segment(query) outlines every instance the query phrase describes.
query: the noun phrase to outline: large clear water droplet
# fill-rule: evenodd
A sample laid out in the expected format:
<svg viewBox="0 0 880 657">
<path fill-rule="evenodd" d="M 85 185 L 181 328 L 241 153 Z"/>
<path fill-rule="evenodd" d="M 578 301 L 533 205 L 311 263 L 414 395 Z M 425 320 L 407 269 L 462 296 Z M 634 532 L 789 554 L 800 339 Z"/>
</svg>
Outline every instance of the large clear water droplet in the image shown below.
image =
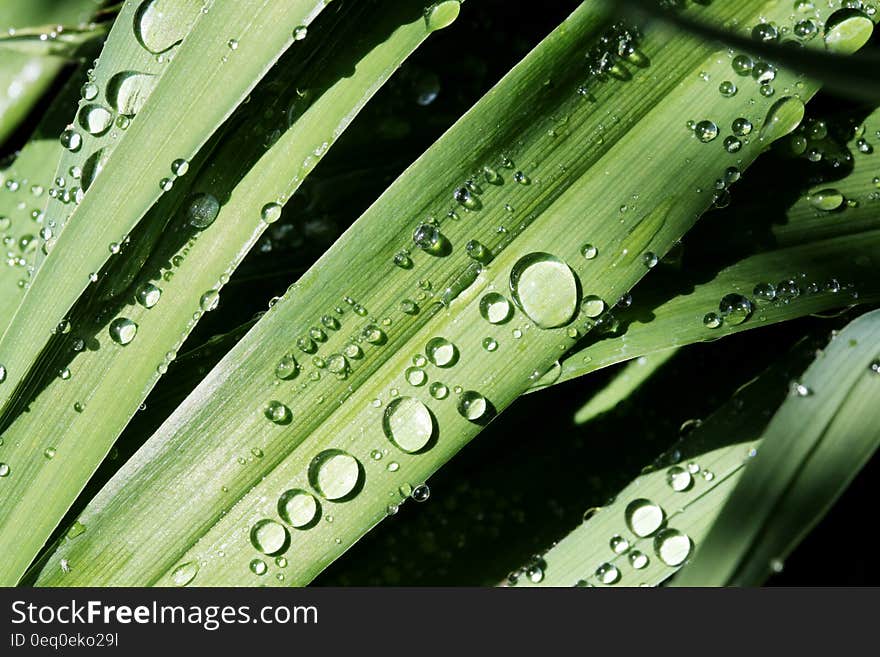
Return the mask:
<svg viewBox="0 0 880 657">
<path fill-rule="evenodd" d="M 131 71 L 122 71 L 111 77 L 107 84 L 106 93 L 107 100 L 116 111 L 123 115 L 132 116 L 138 113 L 149 96 L 158 78 L 153 75 Z"/>
<path fill-rule="evenodd" d="M 651 535 L 661 527 L 665 518 L 665 514 L 662 508 L 658 505 L 646 499 L 636 499 L 629 503 L 625 510 L 625 518 L 627 525 L 632 533 L 639 537 L 646 537 Z"/>
<path fill-rule="evenodd" d="M 286 528 L 281 524 L 273 520 L 267 519 L 261 519 L 252 526 L 250 533 L 250 540 L 254 547 L 261 552 L 268 555 L 275 555 L 285 550 L 289 543 L 290 537 Z"/>
<path fill-rule="evenodd" d="M 430 442 L 436 429 L 434 417 L 426 405 L 417 399 L 409 397 L 401 397 L 393 400 L 385 409 L 382 422 L 384 434 L 396 446 L 405 452 L 416 453 L 424 449 Z"/>
<path fill-rule="evenodd" d="M 772 142 L 794 131 L 802 121 L 805 113 L 804 103 L 798 97 L 790 96 L 779 100 L 769 109 L 760 132 L 760 137 L 762 141 Z"/>
<path fill-rule="evenodd" d="M 308 472 L 309 481 L 314 490 L 327 500 L 338 501 L 344 501 L 357 493 L 363 476 L 363 470 L 359 461 L 349 453 L 336 449 L 330 449 L 322 452 L 315 457 L 310 464 Z"/>
<path fill-rule="evenodd" d="M 136 335 L 138 327 L 136 323 L 127 318 L 116 318 L 109 324 L 109 333 L 114 342 L 124 346 L 132 342 Z"/>
<path fill-rule="evenodd" d="M 137 301 L 144 307 L 148 309 L 154 307 L 159 302 L 162 293 L 161 289 L 151 283 L 146 283 L 139 288 L 136 294 Z"/>
<path fill-rule="evenodd" d="M 559 327 L 569 323 L 576 313 L 578 300 L 578 285 L 574 274 L 567 264 L 550 254 L 538 252 L 522 257 L 512 268 L 510 276 L 510 287 L 513 298 L 518 307 L 539 327 L 547 329 Z"/>
<path fill-rule="evenodd" d="M 136 10 L 134 18 L 134 32 L 137 39 L 142 46 L 151 53 L 159 54 L 168 50 L 183 40 L 202 8 L 202 2 L 180 2 L 176 0 L 145 0 Z"/>
<path fill-rule="evenodd" d="M 501 324 L 509 319 L 511 315 L 512 307 L 509 301 L 505 297 L 500 294 L 492 292 L 483 296 L 480 302 L 480 312 L 482 317 L 488 322 L 492 324 Z"/>
<path fill-rule="evenodd" d="M 693 547 L 693 543 L 688 536 L 675 529 L 664 529 L 654 538 L 654 549 L 656 554 L 661 561 L 667 565 L 673 567 L 681 565 L 689 556 Z"/>
<path fill-rule="evenodd" d="M 452 343 L 444 338 L 440 337 L 434 337 L 426 345 L 425 352 L 428 358 L 434 365 L 445 368 L 454 366 L 458 360 L 459 354 L 457 347 Z"/>
<path fill-rule="evenodd" d="M 734 293 L 725 295 L 720 301 L 719 306 L 720 314 L 726 324 L 734 325 L 738 325 L 746 321 L 751 315 L 755 307 L 748 298 L 740 294 Z"/>
<path fill-rule="evenodd" d="M 82 106 L 79 112 L 78 119 L 81 126 L 92 135 L 99 136 L 105 133 L 112 126 L 113 116 L 110 111 L 100 105 L 94 104 Z"/>
<path fill-rule="evenodd" d="M 842 9 L 833 13 L 826 22 L 825 27 L 824 42 L 827 50 L 838 54 L 850 54 L 856 51 L 866 44 L 871 37 L 874 27 L 872 20 L 860 12 L 854 9 Z"/>
<path fill-rule="evenodd" d="M 282 494 L 278 503 L 278 511 L 281 518 L 295 528 L 302 529 L 311 526 L 318 519 L 320 511 L 319 502 L 313 495 L 302 489 L 291 489 Z"/>
<path fill-rule="evenodd" d="M 200 230 L 204 229 L 211 225 L 219 214 L 220 204 L 216 197 L 208 193 L 197 193 L 189 198 L 186 211 L 187 222 L 192 226 Z"/>
<path fill-rule="evenodd" d="M 485 397 L 474 391 L 465 391 L 461 393 L 457 407 L 458 413 L 471 422 L 479 422 L 487 417 L 489 413 L 490 407 L 488 402 Z"/>
</svg>

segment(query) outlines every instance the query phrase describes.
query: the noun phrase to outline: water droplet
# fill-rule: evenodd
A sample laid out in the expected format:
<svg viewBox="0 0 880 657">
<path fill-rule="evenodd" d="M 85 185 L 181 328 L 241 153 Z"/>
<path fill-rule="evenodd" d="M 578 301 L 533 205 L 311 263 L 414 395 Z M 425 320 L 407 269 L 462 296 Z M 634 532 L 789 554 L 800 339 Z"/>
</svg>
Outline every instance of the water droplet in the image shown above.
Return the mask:
<svg viewBox="0 0 880 657">
<path fill-rule="evenodd" d="M 736 84 L 731 81 L 723 81 L 719 86 L 719 91 L 723 97 L 733 97 L 737 92 L 737 88 Z"/>
<path fill-rule="evenodd" d="M 582 304 L 582 309 L 585 315 L 590 318 L 595 318 L 601 315 L 605 311 L 606 307 L 604 300 L 594 295 L 588 295 L 584 297 Z"/>
<path fill-rule="evenodd" d="M 472 210 L 477 210 L 482 206 L 478 198 L 466 187 L 460 187 L 454 191 L 453 198 L 461 205 L 467 209 Z"/>
<path fill-rule="evenodd" d="M 201 10 L 201 3 L 182 3 L 171 0 L 146 0 L 138 7 L 134 17 L 134 30 L 136 38 L 145 49 L 154 54 L 163 53 L 182 41 Z"/>
<path fill-rule="evenodd" d="M 109 333 L 114 342 L 124 346 L 132 342 L 136 335 L 138 327 L 136 323 L 129 319 L 125 318 L 117 318 L 112 321 L 109 326 Z"/>
<path fill-rule="evenodd" d="M 80 134 L 74 130 L 68 128 L 62 132 L 59 139 L 62 146 L 72 152 L 77 152 L 80 148 L 82 144 L 82 138 Z"/>
<path fill-rule="evenodd" d="M 253 559 L 249 565 L 249 569 L 255 574 L 259 576 L 264 575 L 267 571 L 267 565 L 263 560 L 259 559 Z"/>
<path fill-rule="evenodd" d="M 123 71 L 112 76 L 107 84 L 106 93 L 109 104 L 119 113 L 126 116 L 133 116 L 140 111 L 153 89 L 158 80 L 157 76 L 133 71 Z"/>
<path fill-rule="evenodd" d="M 735 153 L 739 151 L 742 147 L 742 142 L 737 138 L 733 136 L 729 136 L 725 138 L 723 143 L 725 150 L 729 153 Z M 716 203 L 716 207 L 721 207 L 717 202 Z"/>
<path fill-rule="evenodd" d="M 429 388 L 429 392 L 433 398 L 440 400 L 444 399 L 448 396 L 449 392 L 448 387 L 444 384 L 440 382 L 434 382 Z"/>
<path fill-rule="evenodd" d="M 747 55 L 738 55 L 731 61 L 732 68 L 734 72 L 741 76 L 748 76 L 751 72 L 755 62 Z"/>
<path fill-rule="evenodd" d="M 741 117 L 734 120 L 732 124 L 732 129 L 735 135 L 741 137 L 749 135 L 753 128 L 751 121 L 743 117 Z"/>
<path fill-rule="evenodd" d="M 632 501 L 627 506 L 625 510 L 625 518 L 627 525 L 632 533 L 639 537 L 643 538 L 654 534 L 662 525 L 665 518 L 665 514 L 662 508 L 649 500 L 641 498 Z"/>
<path fill-rule="evenodd" d="M 112 126 L 113 116 L 107 109 L 102 106 L 94 104 L 84 106 L 79 110 L 78 118 L 80 125 L 88 132 L 93 135 L 98 136 L 102 135 Z"/>
<path fill-rule="evenodd" d="M 136 294 L 136 301 L 144 307 L 148 309 L 153 307 L 160 301 L 162 290 L 151 283 L 146 283 L 139 288 Z"/>
<path fill-rule="evenodd" d="M 804 103 L 797 97 L 789 96 L 780 99 L 769 109 L 760 132 L 760 137 L 762 141 L 772 142 L 792 132 L 803 120 L 805 109 Z"/>
<path fill-rule="evenodd" d="M 384 412 L 382 423 L 384 433 L 389 440 L 404 452 L 415 453 L 422 451 L 429 445 L 436 430 L 434 417 L 426 405 L 417 399 L 409 397 L 399 397 L 390 402 Z"/>
<path fill-rule="evenodd" d="M 823 189 L 807 195 L 809 202 L 816 208 L 826 212 L 830 212 L 840 208 L 844 204 L 845 198 L 837 189 Z"/>
<path fill-rule="evenodd" d="M 752 37 L 757 40 L 766 42 L 771 41 L 776 41 L 779 37 L 779 33 L 776 27 L 769 23 L 760 23 L 754 27 L 752 33 Z"/>
<path fill-rule="evenodd" d="M 172 581 L 175 586 L 185 586 L 194 580 L 199 570 L 199 566 L 197 561 L 191 561 L 180 565 L 172 571 Z"/>
<path fill-rule="evenodd" d="M 869 41 L 873 32 L 874 25 L 871 19 L 855 9 L 842 9 L 833 13 L 827 20 L 825 26 L 824 42 L 827 50 L 839 54 L 850 54 L 858 50 Z"/>
<path fill-rule="evenodd" d="M 693 547 L 693 543 L 688 536 L 675 529 L 664 529 L 654 538 L 654 550 L 659 559 L 668 566 L 673 567 L 679 566 L 689 557 Z"/>
<path fill-rule="evenodd" d="M 199 306 L 203 312 L 209 312 L 215 310 L 219 304 L 219 294 L 217 290 L 209 290 L 203 294 L 200 298 Z"/>
<path fill-rule="evenodd" d="M 229 39 L 227 42 L 227 47 L 231 50 L 237 50 L 239 46 L 239 43 L 237 39 Z"/>
<path fill-rule="evenodd" d="M 802 383 L 794 381 L 791 385 L 791 390 L 794 395 L 800 397 L 807 397 L 813 394 L 812 389 Z"/>
<path fill-rule="evenodd" d="M 450 367 L 455 365 L 459 357 L 459 352 L 455 345 L 444 338 L 440 337 L 434 337 L 426 345 L 425 352 L 430 362 L 439 367 Z"/>
<path fill-rule="evenodd" d="M 267 224 L 271 224 L 275 222 L 280 218 L 282 211 L 282 206 L 277 203 L 272 202 L 272 203 L 265 204 L 261 210 L 261 219 Z"/>
<path fill-rule="evenodd" d="M 713 312 L 708 312 L 703 318 L 703 324 L 708 328 L 712 329 L 719 328 L 722 324 L 722 318 L 717 314 Z"/>
<path fill-rule="evenodd" d="M 645 266 L 650 269 L 655 267 L 659 262 L 659 257 L 654 253 L 649 251 L 644 254 L 642 259 Z"/>
<path fill-rule="evenodd" d="M 550 254 L 538 252 L 524 256 L 513 266 L 510 276 L 510 288 L 515 303 L 538 327 L 547 329 L 559 327 L 569 323 L 577 311 L 578 293 L 578 285 L 574 274 L 567 264 Z"/>
<path fill-rule="evenodd" d="M 187 160 L 180 158 L 173 160 L 171 166 L 171 170 L 174 175 L 178 176 L 182 176 L 186 174 L 189 169 L 189 164 Z"/>
<path fill-rule="evenodd" d="M 7 369 L 4 365 L 0 365 L 0 383 L 3 383 L 6 379 L 8 374 Z"/>
<path fill-rule="evenodd" d="M 491 324 L 502 324 L 510 318 L 512 310 L 510 302 L 503 296 L 497 293 L 492 292 L 483 296 L 480 302 L 480 312 L 482 317 Z"/>
<path fill-rule="evenodd" d="M 0 462 L 0 477 L 5 477 L 9 476 L 10 472 L 10 467 L 7 463 Z"/>
<path fill-rule="evenodd" d="M 457 407 L 458 413 L 468 420 L 474 422 L 480 421 L 487 416 L 489 409 L 489 404 L 485 397 L 474 391 L 465 391 L 461 393 Z"/>
<path fill-rule="evenodd" d="M 445 28 L 452 24 L 456 19 L 460 12 L 460 4 L 458 0 L 445 0 L 432 5 L 425 10 L 425 19 L 427 30 L 431 32 Z"/>
<path fill-rule="evenodd" d="M 872 361 L 869 366 L 869 371 L 875 374 L 880 374 L 880 358 L 879 358 Z"/>
<path fill-rule="evenodd" d="M 415 487 L 411 493 L 411 497 L 415 502 L 422 503 L 428 500 L 430 496 L 430 490 L 427 484 L 422 484 Z"/>
<path fill-rule="evenodd" d="M 619 569 L 615 565 L 608 563 L 603 563 L 595 570 L 595 576 L 602 584 L 611 585 L 617 582 L 621 577 Z"/>
<path fill-rule="evenodd" d="M 278 514 L 287 523 L 296 528 L 301 529 L 311 526 L 319 517 L 320 508 L 319 503 L 313 495 L 301 489 L 291 489 L 282 494 L 278 503 Z"/>
<path fill-rule="evenodd" d="M 621 554 L 625 552 L 629 549 L 629 542 L 624 538 L 619 535 L 615 535 L 611 537 L 609 542 L 609 546 L 615 554 Z"/>
<path fill-rule="evenodd" d="M 288 380 L 296 377 L 299 371 L 299 366 L 297 361 L 293 355 L 289 354 L 285 354 L 276 366 L 274 371 L 277 378 L 284 380 Z"/>
<path fill-rule="evenodd" d="M 57 452 L 56 448 L 52 447 L 48 447 L 44 450 L 44 454 L 45 458 L 50 459 L 54 458 Z"/>
<path fill-rule="evenodd" d="M 207 228 L 212 224 L 218 215 L 220 210 L 220 204 L 216 197 L 207 193 L 198 193 L 189 198 L 186 213 L 187 221 L 191 226 L 200 230 Z"/>
<path fill-rule="evenodd" d="M 769 302 L 774 300 L 776 296 L 776 289 L 771 283 L 757 283 L 753 290 L 753 294 L 759 301 Z"/>
<path fill-rule="evenodd" d="M 584 258 L 588 260 L 594 259 L 598 254 L 598 249 L 593 245 L 588 243 L 581 246 L 581 253 Z"/>
<path fill-rule="evenodd" d="M 746 321 L 751 315 L 754 309 L 752 302 L 746 297 L 739 294 L 734 293 L 723 296 L 719 304 L 719 310 L 724 322 L 733 325 L 738 325 Z"/>
<path fill-rule="evenodd" d="M 679 466 L 673 466 L 667 470 L 667 475 L 666 479 L 667 483 L 674 491 L 679 492 L 687 491 L 693 484 L 693 477 L 686 469 Z"/>
<path fill-rule="evenodd" d="M 717 126 L 714 122 L 707 120 L 701 120 L 694 125 L 694 135 L 702 142 L 706 143 L 715 139 L 719 135 L 719 130 Z"/>
<path fill-rule="evenodd" d="M 337 449 L 329 449 L 320 453 L 311 461 L 308 471 L 308 479 L 314 490 L 327 500 L 338 501 L 344 501 L 358 492 L 362 477 L 362 467 L 359 461 L 352 455 Z"/>
<path fill-rule="evenodd" d="M 628 556 L 629 561 L 631 565 L 634 569 L 642 569 L 646 567 L 649 563 L 649 559 L 647 555 L 640 551 L 634 549 Z"/>
<path fill-rule="evenodd" d="M 405 376 L 409 384 L 416 387 L 424 385 L 427 380 L 427 375 L 424 370 L 416 367 L 410 367 L 405 371 Z"/>
<path fill-rule="evenodd" d="M 276 400 L 272 400 L 266 404 L 263 410 L 265 417 L 276 424 L 285 425 L 290 423 L 292 419 L 292 412 L 286 405 Z"/>
</svg>

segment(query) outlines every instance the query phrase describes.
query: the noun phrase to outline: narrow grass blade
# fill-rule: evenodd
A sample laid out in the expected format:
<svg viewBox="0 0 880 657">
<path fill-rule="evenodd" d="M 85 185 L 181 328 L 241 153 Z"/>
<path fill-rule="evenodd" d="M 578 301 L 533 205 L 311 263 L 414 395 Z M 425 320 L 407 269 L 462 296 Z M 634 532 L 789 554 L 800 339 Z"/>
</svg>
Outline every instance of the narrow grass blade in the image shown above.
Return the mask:
<svg viewBox="0 0 880 657">
<path fill-rule="evenodd" d="M 820 519 L 876 450 L 880 441 L 880 312 L 874 311 L 856 319 L 835 337 L 800 379 L 765 431 L 759 455 L 745 472 L 691 563 L 674 583 L 681 586 L 756 585 L 774 571 L 794 546 Z"/>
<path fill-rule="evenodd" d="M 596 417 L 614 409 L 621 401 L 625 399 L 677 353 L 677 347 L 653 353 L 653 354 L 636 358 L 627 363 L 622 370 L 618 372 L 608 384 L 597 392 L 593 397 L 578 410 L 574 417 L 575 424 L 585 424 Z"/>
<path fill-rule="evenodd" d="M 709 340 L 795 318 L 858 304 L 870 304 L 880 301 L 880 285 L 873 273 L 873 265 L 880 257 L 880 231 L 875 230 L 758 254 L 747 258 L 714 274 L 694 272 L 668 273 L 664 280 L 659 278 L 646 281 L 647 285 L 635 289 L 633 307 L 615 312 L 621 327 L 619 336 L 601 339 L 566 355 L 553 379 L 537 382 L 540 387 L 570 380 L 612 364 L 675 347 Z M 752 310 L 742 323 L 725 322 L 713 329 L 705 324 L 706 314 L 713 313 L 720 316 L 719 304 L 724 296 L 733 293 L 748 297 Z M 780 296 L 767 301 L 754 293 L 761 285 L 772 285 L 774 297 L 780 284 Z M 785 292 L 789 281 L 793 282 L 789 292 Z M 700 283 L 706 277 L 710 282 Z"/>
<path fill-rule="evenodd" d="M 102 491 L 78 520 L 86 531 L 61 544 L 38 575 L 38 584 L 304 584 L 383 518 L 569 348 L 604 306 L 633 286 L 712 202 L 712 182 L 738 159 L 744 168 L 765 147 L 797 126 L 804 108 L 796 96 L 768 98 L 755 87 L 731 100 L 703 84 L 699 71 L 718 78 L 729 74 L 728 54 L 670 38 L 670 33 L 653 27 L 637 39 L 631 31 L 608 26 L 606 16 L 588 3 L 582 5 L 388 190 L 298 283 L 253 328 Z M 689 133 L 681 118 L 709 119 L 725 130 L 743 112 L 753 117 L 758 135 L 733 156 L 707 125 Z M 694 9 L 718 21 L 787 16 L 775 3 L 748 2 Z M 490 314 L 497 325 L 481 319 L 481 298 L 490 293 L 520 296 L 511 318 Z M 781 70 L 775 84 L 807 99 L 816 88 Z M 553 311 L 534 299 L 520 277 L 538 267 L 535 293 L 554 297 Z M 600 77 L 585 80 L 580 64 L 587 51 Z M 627 59 L 593 47 L 604 34 Z M 584 258 L 583 245 L 597 245 L 598 258 Z M 308 511 L 307 523 L 295 513 L 301 501 Z"/>
</svg>

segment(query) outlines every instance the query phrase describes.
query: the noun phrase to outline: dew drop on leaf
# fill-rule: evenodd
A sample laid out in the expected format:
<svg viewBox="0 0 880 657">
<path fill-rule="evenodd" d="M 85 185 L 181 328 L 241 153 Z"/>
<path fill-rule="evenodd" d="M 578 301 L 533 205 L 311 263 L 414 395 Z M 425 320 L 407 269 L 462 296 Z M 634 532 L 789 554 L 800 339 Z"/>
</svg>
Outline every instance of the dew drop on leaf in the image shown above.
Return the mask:
<svg viewBox="0 0 880 657">
<path fill-rule="evenodd" d="M 363 476 L 361 463 L 349 453 L 336 449 L 329 449 L 320 453 L 311 461 L 308 471 L 308 479 L 313 489 L 326 499 L 334 501 L 342 501 L 357 493 Z"/>
<path fill-rule="evenodd" d="M 416 453 L 424 449 L 430 442 L 436 430 L 434 417 L 426 405 L 417 399 L 410 397 L 398 397 L 388 404 L 383 414 L 382 425 L 386 437 L 396 446 L 403 451 L 409 453 Z"/>
<path fill-rule="evenodd" d="M 319 517 L 320 507 L 318 500 L 311 494 L 301 489 L 291 489 L 282 494 L 278 503 L 278 512 L 280 517 L 293 527 L 301 529 L 311 526 Z"/>
<path fill-rule="evenodd" d="M 548 329 L 563 326 L 571 321 L 577 309 L 578 297 L 578 285 L 574 274 L 569 266 L 551 254 L 536 252 L 522 257 L 512 268 L 509 281 L 511 293 L 516 304 L 538 327 Z"/>
</svg>

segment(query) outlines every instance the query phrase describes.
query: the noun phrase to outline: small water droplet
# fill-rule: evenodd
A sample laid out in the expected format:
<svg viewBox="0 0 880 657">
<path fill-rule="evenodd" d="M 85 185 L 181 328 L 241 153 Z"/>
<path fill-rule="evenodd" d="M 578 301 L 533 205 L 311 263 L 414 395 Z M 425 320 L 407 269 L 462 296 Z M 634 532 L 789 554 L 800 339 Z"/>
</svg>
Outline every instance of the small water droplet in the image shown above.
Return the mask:
<svg viewBox="0 0 880 657">
<path fill-rule="evenodd" d="M 719 135 L 719 130 L 717 126 L 714 122 L 707 120 L 701 120 L 694 125 L 694 135 L 702 142 L 706 143 L 715 139 Z"/>
<path fill-rule="evenodd" d="M 615 535 L 611 537 L 609 542 L 609 546 L 615 554 L 621 554 L 625 552 L 630 548 L 629 543 L 626 539 L 619 535 Z"/>
<path fill-rule="evenodd" d="M 465 391 L 461 393 L 457 407 L 458 413 L 468 420 L 474 422 L 480 421 L 488 415 L 489 411 L 489 404 L 485 397 L 474 391 Z"/>
<path fill-rule="evenodd" d="M 737 293 L 732 293 L 724 296 L 720 301 L 719 306 L 719 312 L 725 323 L 733 325 L 739 325 L 746 321 L 751 315 L 754 309 L 752 302 L 746 297 Z"/>
<path fill-rule="evenodd" d="M 577 310 L 578 296 L 578 284 L 574 274 L 569 266 L 551 254 L 536 252 L 523 257 L 513 266 L 510 276 L 510 289 L 515 303 L 538 327 L 548 329 L 562 326 L 570 322 Z"/>
<path fill-rule="evenodd" d="M 249 568 L 255 575 L 261 576 L 266 573 L 268 568 L 266 564 L 263 560 L 259 559 L 254 559 L 249 563 Z"/>
<path fill-rule="evenodd" d="M 114 342 L 124 346 L 132 342 L 136 335 L 138 327 L 136 323 L 129 319 L 124 317 L 115 319 L 109 324 L 109 333 Z"/>
<path fill-rule="evenodd" d="M 200 230 L 207 228 L 212 224 L 218 215 L 220 210 L 220 203 L 213 195 L 206 193 L 199 193 L 192 196 L 188 201 L 186 212 L 187 221 L 191 226 Z"/>
<path fill-rule="evenodd" d="M 675 529 L 665 529 L 656 535 L 654 542 L 654 550 L 659 559 L 668 566 L 673 567 L 681 565 L 689 557 L 693 547 L 693 542 L 688 536 Z"/>
<path fill-rule="evenodd" d="M 266 404 L 263 410 L 265 417 L 276 424 L 285 425 L 290 423 L 292 419 L 292 412 L 286 405 L 276 400 L 272 400 Z"/>
<path fill-rule="evenodd" d="M 416 453 L 425 449 L 431 441 L 436 430 L 434 417 L 426 405 L 417 399 L 409 397 L 399 397 L 390 402 L 384 411 L 382 423 L 384 433 L 391 442 L 406 453 Z"/>
<path fill-rule="evenodd" d="M 175 586 L 185 586 L 194 580 L 199 570 L 199 566 L 197 561 L 191 561 L 180 565 L 172 571 L 172 581 Z"/>
<path fill-rule="evenodd" d="M 319 517 L 320 507 L 318 500 L 311 494 L 301 489 L 291 489 L 282 494 L 278 503 L 278 514 L 287 523 L 296 528 L 301 529 L 312 526 Z"/>
<path fill-rule="evenodd" d="M 362 481 L 363 473 L 362 467 L 359 461 L 349 453 L 336 449 L 329 449 L 320 453 L 311 461 L 308 471 L 309 481 L 314 490 L 326 499 L 333 501 L 343 501 L 356 494 Z"/>
<path fill-rule="evenodd" d="M 633 550 L 628 556 L 629 561 L 631 565 L 634 569 L 642 569 L 646 567 L 649 562 L 649 557 L 642 552 L 638 550 Z"/>
<path fill-rule="evenodd" d="M 272 203 L 265 204 L 261 210 L 261 220 L 267 224 L 271 224 L 277 221 L 280 217 L 282 213 L 282 206 L 277 203 L 272 202 Z"/>
<path fill-rule="evenodd" d="M 299 366 L 295 357 L 291 354 L 285 354 L 277 364 L 274 371 L 277 378 L 284 380 L 288 380 L 296 377 L 299 371 Z"/>
<path fill-rule="evenodd" d="M 691 488 L 693 484 L 693 477 L 686 469 L 679 466 L 673 466 L 667 470 L 666 482 L 675 492 L 684 492 Z"/>
<path fill-rule="evenodd" d="M 595 576 L 602 584 L 611 585 L 619 581 L 621 575 L 619 570 L 615 565 L 608 563 L 603 563 L 595 570 Z"/>
<path fill-rule="evenodd" d="M 440 400 L 444 399 L 448 396 L 449 392 L 448 387 L 444 384 L 440 382 L 435 382 L 430 385 L 429 392 L 433 398 Z"/>
<path fill-rule="evenodd" d="M 458 348 L 454 344 L 442 337 L 435 337 L 428 342 L 425 349 L 426 357 L 436 366 L 445 368 L 454 366 L 458 360 L 459 356 Z"/>
<path fill-rule="evenodd" d="M 643 538 L 654 534 L 662 525 L 665 519 L 665 514 L 662 508 L 658 505 L 644 498 L 640 498 L 632 501 L 627 506 L 624 514 L 627 525 L 632 533 L 639 537 Z"/>
</svg>

